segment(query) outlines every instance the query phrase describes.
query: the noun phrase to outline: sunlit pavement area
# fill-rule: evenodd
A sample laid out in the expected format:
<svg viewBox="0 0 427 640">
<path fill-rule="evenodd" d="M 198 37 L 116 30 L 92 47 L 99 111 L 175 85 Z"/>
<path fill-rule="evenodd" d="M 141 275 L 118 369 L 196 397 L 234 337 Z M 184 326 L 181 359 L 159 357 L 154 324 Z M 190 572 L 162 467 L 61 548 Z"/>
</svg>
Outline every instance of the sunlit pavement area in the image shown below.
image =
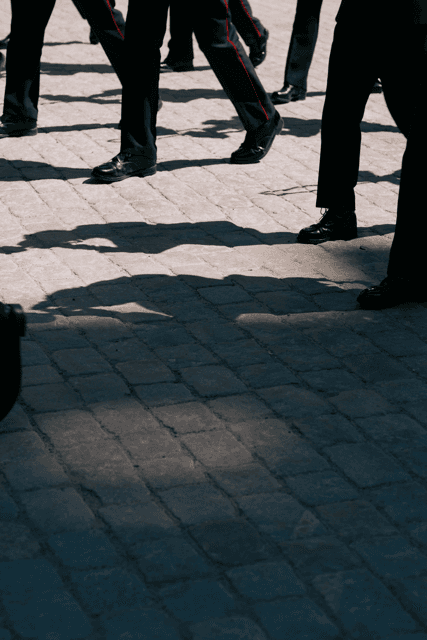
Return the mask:
<svg viewBox="0 0 427 640">
<path fill-rule="evenodd" d="M 357 192 L 358 239 L 315 246 L 295 244 L 297 231 L 321 217 L 315 206 L 321 123 L 329 53 L 339 0 L 325 0 L 306 101 L 278 107 L 286 125 L 266 158 L 256 165 L 229 165 L 229 157 L 245 137 L 240 121 L 195 42 L 195 72 L 161 74 L 162 109 L 158 117 L 158 174 L 107 185 L 92 182 L 90 170 L 118 153 L 121 87 L 100 45 L 89 45 L 89 28 L 69 0 L 59 0 L 47 29 L 43 54 L 38 136 L 0 140 L 0 211 L 1 215 L 0 300 L 23 305 L 29 322 L 23 348 L 23 388 L 16 407 L 0 425 L 0 640 L 78 640 L 427 640 L 427 308 L 416 304 L 366 313 L 355 302 L 359 291 L 384 279 L 394 228 L 401 161 L 406 141 L 390 117 L 382 95 L 370 96 L 363 123 L 361 164 Z M 281 87 L 296 1 L 252 0 L 254 12 L 270 31 L 267 60 L 257 70 L 269 93 Z M 0 4 L 2 38 L 11 24 L 9 1 Z M 0 76 L 0 95 L 4 94 L 5 72 Z"/>
</svg>

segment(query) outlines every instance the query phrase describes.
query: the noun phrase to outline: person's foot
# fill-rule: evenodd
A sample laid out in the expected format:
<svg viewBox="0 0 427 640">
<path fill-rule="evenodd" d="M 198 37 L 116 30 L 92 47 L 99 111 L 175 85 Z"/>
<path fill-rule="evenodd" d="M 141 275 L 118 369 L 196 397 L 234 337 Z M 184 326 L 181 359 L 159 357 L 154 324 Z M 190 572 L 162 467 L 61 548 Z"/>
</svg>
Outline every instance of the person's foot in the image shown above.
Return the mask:
<svg viewBox="0 0 427 640">
<path fill-rule="evenodd" d="M 160 68 L 160 72 L 174 71 L 178 72 L 193 71 L 194 69 L 193 60 L 182 61 L 170 59 L 168 57 L 161 63 Z"/>
<path fill-rule="evenodd" d="M 19 122 L 12 122 L 7 120 L 3 120 L 0 124 L 0 138 L 11 137 L 18 137 L 33 136 L 37 134 L 37 121 Z"/>
<path fill-rule="evenodd" d="M 271 147 L 275 137 L 280 133 L 283 127 L 283 120 L 276 110 L 275 116 L 266 123 L 262 125 L 252 132 L 247 132 L 244 142 L 241 145 L 236 151 L 232 153 L 230 161 L 233 164 L 246 164 L 257 163 L 266 156 Z"/>
<path fill-rule="evenodd" d="M 96 45 L 100 42 L 98 37 L 91 27 L 89 37 L 90 42 L 92 45 Z"/>
<path fill-rule="evenodd" d="M 266 56 L 267 46 L 267 41 L 269 36 L 269 32 L 266 28 L 264 35 L 260 37 L 258 41 L 254 44 L 250 45 L 250 52 L 249 57 L 254 67 L 258 66 L 265 60 Z"/>
<path fill-rule="evenodd" d="M 304 100 L 306 99 L 306 90 L 289 84 L 290 83 L 285 83 L 281 90 L 271 93 L 271 99 L 274 105 L 283 104 L 295 101 Z"/>
<path fill-rule="evenodd" d="M 326 210 L 319 222 L 302 229 L 297 236 L 297 242 L 308 244 L 317 244 L 334 240 L 350 240 L 357 237 L 357 221 L 355 211 L 337 207 L 333 207 Z"/>
<path fill-rule="evenodd" d="M 407 302 L 427 302 L 427 289 L 418 287 L 412 280 L 405 278 L 393 277 L 387 276 L 380 284 L 364 290 L 358 296 L 357 301 L 363 309 L 377 310 L 390 307 Z"/>
<path fill-rule="evenodd" d="M 8 44 L 10 39 L 10 34 L 8 34 L 4 39 L 0 40 L 0 49 L 7 49 Z"/>
<path fill-rule="evenodd" d="M 377 93 L 379 94 L 383 92 L 382 84 L 380 80 L 377 80 L 374 84 L 372 89 L 371 92 L 372 93 Z"/>
<path fill-rule="evenodd" d="M 100 181 L 110 183 L 123 180 L 131 176 L 147 177 L 156 173 L 156 162 L 148 159 L 140 155 L 136 155 L 129 151 L 125 151 L 120 153 L 110 161 L 94 168 L 91 173 L 92 177 Z"/>
</svg>

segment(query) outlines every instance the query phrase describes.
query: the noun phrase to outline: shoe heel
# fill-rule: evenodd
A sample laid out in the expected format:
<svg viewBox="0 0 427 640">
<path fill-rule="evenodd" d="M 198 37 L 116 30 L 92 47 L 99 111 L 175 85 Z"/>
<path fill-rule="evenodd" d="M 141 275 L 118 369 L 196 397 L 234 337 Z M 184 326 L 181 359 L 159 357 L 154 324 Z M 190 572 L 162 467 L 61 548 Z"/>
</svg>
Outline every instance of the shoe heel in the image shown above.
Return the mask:
<svg viewBox="0 0 427 640">
<path fill-rule="evenodd" d="M 134 175 L 138 177 L 147 177 L 156 174 L 157 170 L 157 168 L 155 165 L 154 167 L 150 167 L 146 169 L 142 170 Z"/>
</svg>

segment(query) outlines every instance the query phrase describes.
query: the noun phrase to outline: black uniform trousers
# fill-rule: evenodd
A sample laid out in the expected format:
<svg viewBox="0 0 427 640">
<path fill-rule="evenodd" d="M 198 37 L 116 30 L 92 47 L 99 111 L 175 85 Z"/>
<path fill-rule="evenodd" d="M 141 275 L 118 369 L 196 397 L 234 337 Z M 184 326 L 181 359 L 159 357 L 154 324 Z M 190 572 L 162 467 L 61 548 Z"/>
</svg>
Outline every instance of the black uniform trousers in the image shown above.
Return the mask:
<svg viewBox="0 0 427 640">
<path fill-rule="evenodd" d="M 158 0 L 150 6 L 150 15 L 148 21 L 145 3 L 140 0 L 130 0 L 126 22 L 125 51 L 125 80 L 123 84 L 121 146 L 121 151 L 127 150 L 156 162 L 156 123 L 158 104 L 158 90 L 160 67 L 160 52 L 166 29 L 169 0 Z M 193 27 L 198 43 L 227 95 L 233 104 L 245 129 L 251 132 L 275 116 L 275 110 L 238 38 L 235 27 L 230 20 L 226 0 L 187 0 L 186 5 L 192 17 Z"/>
<path fill-rule="evenodd" d="M 419 75 L 418 91 L 415 96 L 415 107 L 410 118 L 406 149 L 403 156 L 397 212 L 397 217 L 394 238 L 390 252 L 387 273 L 390 276 L 404 277 L 419 282 L 420 286 L 425 287 L 426 275 L 427 200 L 425 190 L 425 184 L 427 173 L 427 122 L 426 118 L 427 104 L 427 25 L 417 25 L 415 29 L 416 37 L 416 46 L 420 45 L 419 57 L 421 64 Z"/>
<path fill-rule="evenodd" d="M 312 60 L 317 40 L 320 14 L 322 4 L 323 0 L 298 0 L 285 69 L 284 84 L 288 83 L 291 85 L 307 90 L 307 78 Z"/>
<path fill-rule="evenodd" d="M 188 5 L 184 7 L 182 0 L 170 0 L 170 33 L 171 37 L 168 43 L 169 52 L 168 58 L 171 62 L 175 61 L 180 62 L 190 62 L 194 59 L 193 43 L 192 39 L 193 31 L 192 18 L 193 12 L 189 10 Z M 239 34 L 247 46 L 254 44 L 265 34 L 265 28 L 257 18 L 253 16 L 252 10 L 248 0 L 228 0 L 228 7 L 231 17 L 231 19 Z"/>
<path fill-rule="evenodd" d="M 54 7 L 56 0 L 44 0 L 38 3 L 31 0 L 12 0 L 12 19 L 10 40 L 8 46 L 6 66 L 6 85 L 2 120 L 9 120 L 19 122 L 37 122 L 40 79 L 40 64 L 45 30 Z M 124 41 L 115 24 L 107 0 L 72 0 L 86 18 L 96 34 L 121 82 L 124 76 Z"/>
<path fill-rule="evenodd" d="M 117 9 L 115 9 L 116 0 L 108 0 L 111 8 L 111 12 L 114 20 L 117 26 L 119 31 L 124 35 L 125 27 L 125 21 L 123 16 L 121 12 Z M 81 7 L 78 3 L 74 3 L 76 7 L 83 19 L 88 20 L 84 12 L 84 3 L 81 4 Z"/>
</svg>

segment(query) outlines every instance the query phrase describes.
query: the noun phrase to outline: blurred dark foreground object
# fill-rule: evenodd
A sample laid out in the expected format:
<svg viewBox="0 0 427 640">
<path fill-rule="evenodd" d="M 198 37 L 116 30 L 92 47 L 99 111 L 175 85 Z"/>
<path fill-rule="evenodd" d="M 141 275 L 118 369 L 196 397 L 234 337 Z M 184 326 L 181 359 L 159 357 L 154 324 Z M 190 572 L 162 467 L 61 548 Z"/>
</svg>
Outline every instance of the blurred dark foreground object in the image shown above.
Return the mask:
<svg viewBox="0 0 427 640">
<path fill-rule="evenodd" d="M 21 306 L 17 304 L 9 305 L 0 303 L 0 351 L 2 355 L 3 364 L 0 374 L 0 421 L 4 419 L 13 407 L 15 403 L 19 393 L 21 385 L 21 362 L 20 337 L 25 336 L 26 322 L 26 318 Z"/>
</svg>

